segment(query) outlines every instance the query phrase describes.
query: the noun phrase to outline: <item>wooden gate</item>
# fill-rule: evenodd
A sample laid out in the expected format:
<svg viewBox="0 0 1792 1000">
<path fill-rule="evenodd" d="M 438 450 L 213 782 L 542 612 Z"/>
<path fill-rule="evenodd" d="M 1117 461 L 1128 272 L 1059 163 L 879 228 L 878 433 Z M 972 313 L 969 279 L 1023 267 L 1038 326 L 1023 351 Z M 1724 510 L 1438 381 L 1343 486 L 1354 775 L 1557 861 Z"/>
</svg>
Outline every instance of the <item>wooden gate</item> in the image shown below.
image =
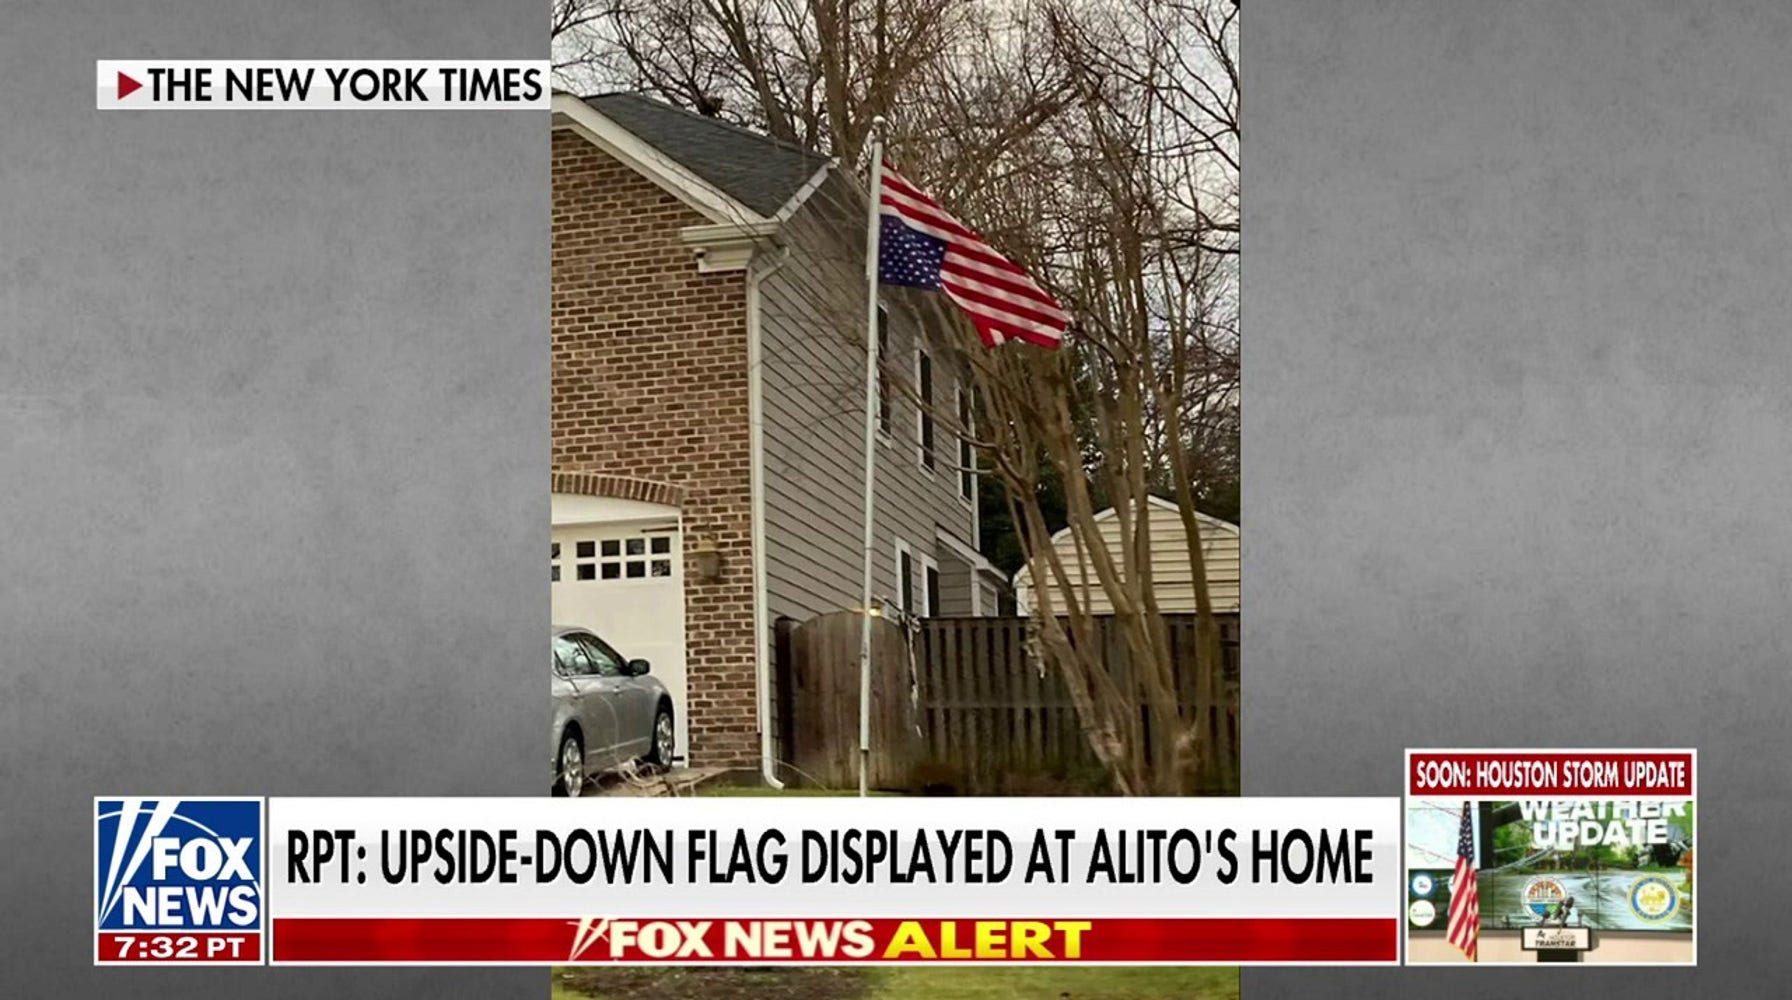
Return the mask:
<svg viewBox="0 0 1792 1000">
<path fill-rule="evenodd" d="M 858 781 L 860 718 L 859 688 L 862 615 L 844 611 L 823 615 L 789 628 L 781 653 L 789 668 L 783 680 L 782 756 L 800 782 L 832 788 L 856 788 Z M 871 751 L 869 784 L 874 788 L 902 788 L 908 781 L 922 749 L 914 697 L 913 670 L 908 644 L 900 628 L 884 618 L 872 619 Z"/>
</svg>

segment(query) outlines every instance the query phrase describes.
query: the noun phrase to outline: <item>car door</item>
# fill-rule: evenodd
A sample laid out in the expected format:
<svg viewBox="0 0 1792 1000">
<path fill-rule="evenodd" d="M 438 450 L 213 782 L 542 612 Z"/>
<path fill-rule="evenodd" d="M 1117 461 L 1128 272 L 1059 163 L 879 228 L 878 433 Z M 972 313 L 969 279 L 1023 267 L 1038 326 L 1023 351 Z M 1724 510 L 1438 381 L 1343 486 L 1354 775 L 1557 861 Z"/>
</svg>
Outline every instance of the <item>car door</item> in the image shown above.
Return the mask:
<svg viewBox="0 0 1792 1000">
<path fill-rule="evenodd" d="M 643 676 L 636 676 L 627 669 L 628 658 L 600 638 L 592 637 L 592 643 L 600 655 L 616 664 L 619 672 L 618 691 L 618 710 L 620 722 L 619 738 L 623 744 L 621 752 L 625 759 L 633 759 L 646 756 L 652 748 L 652 729 L 655 710 L 657 706 L 657 689 Z"/>
<path fill-rule="evenodd" d="M 615 713 L 611 709 L 602 686 L 603 679 L 598 665 L 593 663 L 587 648 L 576 632 L 554 637 L 554 653 L 564 670 L 571 693 L 573 716 L 578 722 L 584 737 L 587 773 L 608 767 L 618 738 Z"/>
<path fill-rule="evenodd" d="M 625 663 L 615 651 L 592 634 L 580 633 L 578 637 L 597 673 L 599 696 L 607 708 L 614 737 L 605 766 L 616 767 L 645 753 L 647 747 L 641 725 L 635 717 L 639 714 L 634 693 L 636 687 L 627 673 Z"/>
</svg>

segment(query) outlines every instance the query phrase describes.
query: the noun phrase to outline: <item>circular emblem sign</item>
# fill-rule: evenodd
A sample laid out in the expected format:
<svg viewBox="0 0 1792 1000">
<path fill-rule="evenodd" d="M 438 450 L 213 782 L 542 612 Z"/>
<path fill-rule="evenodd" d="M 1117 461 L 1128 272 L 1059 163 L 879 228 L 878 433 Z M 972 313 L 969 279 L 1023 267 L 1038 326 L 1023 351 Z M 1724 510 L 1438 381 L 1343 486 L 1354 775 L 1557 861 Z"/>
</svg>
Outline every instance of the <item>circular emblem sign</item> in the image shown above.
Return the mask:
<svg viewBox="0 0 1792 1000">
<path fill-rule="evenodd" d="M 1422 898 L 1412 903 L 1409 909 L 1409 918 L 1412 924 L 1419 927 L 1428 926 L 1435 920 L 1436 910 L 1432 903 Z"/>
<path fill-rule="evenodd" d="M 1411 890 L 1414 895 L 1421 897 L 1428 897 L 1434 889 L 1434 883 L 1431 875 L 1420 873 L 1413 876 L 1411 883 Z"/>
<path fill-rule="evenodd" d="M 1523 892 L 1523 901 L 1526 908 L 1539 918 L 1547 917 L 1553 914 L 1558 906 L 1567 898 L 1567 892 L 1561 883 L 1554 878 L 1543 876 L 1532 879 L 1526 883 Z"/>
<path fill-rule="evenodd" d="M 1640 919 L 1651 923 L 1665 921 L 1673 916 L 1679 905 L 1679 895 L 1677 889 L 1665 879 L 1656 875 L 1649 875 L 1638 880 L 1633 884 L 1629 893 L 1629 904 L 1634 914 Z"/>
</svg>

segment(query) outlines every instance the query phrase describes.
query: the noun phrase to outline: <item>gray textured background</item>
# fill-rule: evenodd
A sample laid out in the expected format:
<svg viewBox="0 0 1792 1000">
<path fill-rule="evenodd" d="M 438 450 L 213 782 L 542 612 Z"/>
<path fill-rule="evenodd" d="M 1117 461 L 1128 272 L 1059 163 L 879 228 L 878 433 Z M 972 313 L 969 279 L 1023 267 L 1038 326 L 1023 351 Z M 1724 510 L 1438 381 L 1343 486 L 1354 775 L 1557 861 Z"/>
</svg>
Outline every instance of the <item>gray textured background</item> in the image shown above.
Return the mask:
<svg viewBox="0 0 1792 1000">
<path fill-rule="evenodd" d="M 0 996 L 132 996 L 541 997 L 546 976 L 530 971 L 106 972 L 90 969 L 90 797 L 97 792 L 488 793 L 532 792 L 539 776 L 540 687 L 531 680 L 546 617 L 547 170 L 544 116 L 527 114 L 95 113 L 93 58 L 541 56 L 541 20 L 512 4 L 161 3 L 5 3 L 0 76 L 0 603 Z M 1792 275 L 1787 252 L 1792 177 L 1792 12 L 1775 3 L 1327 4 L 1258 0 L 1249 16 L 1246 305 L 1247 660 L 1245 778 L 1251 794 L 1386 794 L 1397 786 L 1403 745 L 1691 744 L 1701 749 L 1702 899 L 1699 971 L 1575 970 L 1577 999 L 1695 989 L 1712 996 L 1777 996 L 1778 878 L 1762 855 L 1792 822 L 1785 795 L 1792 475 Z M 1534 970 L 1248 971 L 1246 997 L 1510 996 L 1544 982 Z"/>
<path fill-rule="evenodd" d="M 545 998 L 542 970 L 102 970 L 91 968 L 93 794 L 528 794 L 545 790 L 543 638 L 547 624 L 549 200 L 547 113 L 95 112 L 95 58 L 546 58 L 545 7 L 488 1 L 390 3 L 159 0 L 152 4 L 5 2 L 0 16 L 0 476 L 0 996 Z"/>
<path fill-rule="evenodd" d="M 1573 997 L 1783 996 L 1783 892 L 1778 853 L 1792 820 L 1786 792 L 1792 542 L 1792 259 L 1792 6 L 1773 2 L 1259 3 L 1247 15 L 1244 305 L 1251 333 L 1245 345 L 1244 782 L 1248 794 L 1392 794 L 1400 787 L 1403 746 L 1694 745 L 1701 751 L 1699 969 L 1572 971 Z M 1516 997 L 1563 971 L 1453 969 L 1361 971 L 1248 970 L 1245 998 Z"/>
</svg>

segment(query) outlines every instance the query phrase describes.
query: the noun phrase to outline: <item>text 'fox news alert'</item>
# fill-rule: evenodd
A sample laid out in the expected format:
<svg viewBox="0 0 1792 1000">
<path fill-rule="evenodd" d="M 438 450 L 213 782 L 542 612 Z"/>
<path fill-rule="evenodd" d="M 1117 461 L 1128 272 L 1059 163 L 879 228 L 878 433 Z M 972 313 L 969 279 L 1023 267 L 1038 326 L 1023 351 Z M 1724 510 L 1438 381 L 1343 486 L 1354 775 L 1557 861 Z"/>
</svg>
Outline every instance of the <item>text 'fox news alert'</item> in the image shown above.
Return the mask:
<svg viewBox="0 0 1792 1000">
<path fill-rule="evenodd" d="M 205 61 L 189 60 L 151 61 L 97 61 L 97 110 L 306 110 L 395 109 L 414 110 L 548 110 L 551 106 L 550 64 L 546 61 L 430 61 L 408 60 L 362 61 L 295 60 Z"/>
<path fill-rule="evenodd" d="M 1399 799 L 1283 799 L 800 799 L 629 799 L 597 812 L 572 799 L 269 799 L 270 961 L 274 964 L 371 965 L 664 965 L 787 962 L 822 965 L 911 963 L 1398 964 Z"/>
<path fill-rule="evenodd" d="M 265 963 L 264 938 L 265 920 L 263 800 L 252 798 L 113 798 L 95 799 L 95 961 L 102 965 L 165 965 L 170 964 L 259 965 Z"/>
</svg>

